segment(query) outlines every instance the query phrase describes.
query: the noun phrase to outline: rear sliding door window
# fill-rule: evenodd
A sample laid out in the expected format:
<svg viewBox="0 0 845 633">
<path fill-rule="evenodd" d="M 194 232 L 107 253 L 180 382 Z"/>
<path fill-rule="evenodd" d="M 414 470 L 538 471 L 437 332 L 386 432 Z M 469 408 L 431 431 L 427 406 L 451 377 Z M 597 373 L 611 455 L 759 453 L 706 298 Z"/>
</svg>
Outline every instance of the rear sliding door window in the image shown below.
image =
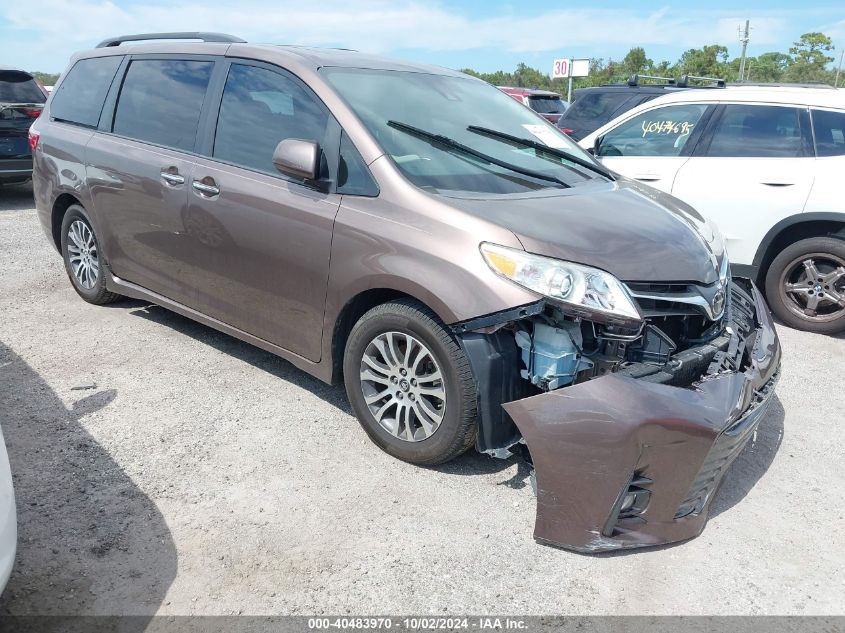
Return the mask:
<svg viewBox="0 0 845 633">
<path fill-rule="evenodd" d="M 811 110 L 815 134 L 816 152 L 818 157 L 841 156 L 845 155 L 845 112 L 838 111 L 816 110 Z"/>
<path fill-rule="evenodd" d="M 653 109 L 639 114 L 606 133 L 601 140 L 599 156 L 645 156 L 668 157 L 679 156 L 708 106 L 704 104 L 680 104 Z"/>
<path fill-rule="evenodd" d="M 329 116 L 322 104 L 296 80 L 284 74 L 255 66 L 232 64 L 225 85 L 217 124 L 213 156 L 221 160 L 282 177 L 271 160 L 275 149 L 280 140 L 292 138 L 314 141 L 324 146 Z"/>
<path fill-rule="evenodd" d="M 136 60 L 131 62 L 122 85 L 115 113 L 113 132 L 120 135 L 176 149 L 187 150 L 194 149 L 201 110 L 213 67 L 213 61 L 168 60 Z"/>
<path fill-rule="evenodd" d="M 60 83 L 53 96 L 50 108 L 50 115 L 53 119 L 93 128 L 97 126 L 107 93 L 117 70 L 123 59 L 121 55 L 78 60 Z"/>
<path fill-rule="evenodd" d="M 798 109 L 791 107 L 752 105 L 727 105 L 716 127 L 706 155 L 713 157 L 799 157 L 804 155 L 804 150 Z"/>
</svg>

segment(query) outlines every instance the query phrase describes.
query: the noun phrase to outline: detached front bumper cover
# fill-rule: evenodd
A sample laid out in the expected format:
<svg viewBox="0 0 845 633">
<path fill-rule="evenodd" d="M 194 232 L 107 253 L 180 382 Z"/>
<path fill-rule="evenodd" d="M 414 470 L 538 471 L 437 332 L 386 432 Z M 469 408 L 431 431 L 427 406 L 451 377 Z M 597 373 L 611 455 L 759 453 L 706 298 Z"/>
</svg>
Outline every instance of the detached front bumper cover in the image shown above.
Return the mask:
<svg viewBox="0 0 845 633">
<path fill-rule="evenodd" d="M 725 471 L 742 449 L 767 410 L 777 380 L 781 355 L 780 345 L 765 301 L 750 281 L 737 279 L 733 282 L 752 298 L 754 324 L 748 338 L 750 359 L 740 371 L 721 371 L 705 377 L 691 388 L 675 387 L 613 374 L 502 405 L 523 436 L 531 454 L 537 481 L 537 515 L 534 535 L 537 540 L 586 553 L 658 545 L 693 538 L 703 530 L 711 504 Z"/>
</svg>

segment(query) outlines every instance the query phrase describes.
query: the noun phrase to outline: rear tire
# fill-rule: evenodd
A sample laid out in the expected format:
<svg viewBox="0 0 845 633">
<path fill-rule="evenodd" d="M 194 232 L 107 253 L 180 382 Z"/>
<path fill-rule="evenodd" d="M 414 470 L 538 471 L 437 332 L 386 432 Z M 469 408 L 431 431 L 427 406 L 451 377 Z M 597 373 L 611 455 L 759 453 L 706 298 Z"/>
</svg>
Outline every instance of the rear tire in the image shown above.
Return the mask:
<svg viewBox="0 0 845 633">
<path fill-rule="evenodd" d="M 413 300 L 399 300 L 374 307 L 363 315 L 353 328 L 347 341 L 343 362 L 344 380 L 349 401 L 360 423 L 371 439 L 384 451 L 406 462 L 428 466 L 440 464 L 459 456 L 474 444 L 476 435 L 477 409 L 476 385 L 468 359 L 455 337 L 430 310 Z"/>
<path fill-rule="evenodd" d="M 61 233 L 61 250 L 67 274 L 76 292 L 87 302 L 97 305 L 103 305 L 119 300 L 121 296 L 106 289 L 106 278 L 107 272 L 104 259 L 101 254 L 98 241 L 92 224 L 83 207 L 74 204 L 68 207 L 63 218 Z"/>
<path fill-rule="evenodd" d="M 765 286 L 768 303 L 777 317 L 790 327 L 815 333 L 832 334 L 845 330 L 845 241 L 834 238 L 817 237 L 802 240 L 790 245 L 775 257 L 766 274 Z"/>
</svg>

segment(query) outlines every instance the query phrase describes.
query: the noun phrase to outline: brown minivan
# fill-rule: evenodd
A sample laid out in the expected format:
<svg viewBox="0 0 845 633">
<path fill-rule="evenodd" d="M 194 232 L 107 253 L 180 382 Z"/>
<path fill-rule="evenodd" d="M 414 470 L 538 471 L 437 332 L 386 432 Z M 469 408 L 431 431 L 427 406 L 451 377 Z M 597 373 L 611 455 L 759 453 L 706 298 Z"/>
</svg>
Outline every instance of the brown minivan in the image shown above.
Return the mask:
<svg viewBox="0 0 845 633">
<path fill-rule="evenodd" d="M 471 447 L 498 458 L 521 452 L 534 466 L 538 506 L 535 538 L 583 552 L 638 547 L 687 539 L 701 532 L 721 477 L 764 417 L 780 370 L 780 346 L 766 306 L 752 282 L 732 276 L 719 232 L 685 203 L 609 172 L 555 128 L 494 87 L 457 72 L 341 50 L 252 44 L 221 34 L 179 33 L 117 37 L 74 57 L 33 129 L 35 202 L 46 234 L 63 256 L 71 283 L 84 300 L 100 305 L 124 296 L 148 300 L 272 352 L 325 381 L 344 381 L 353 410 L 375 444 L 400 459 L 429 466 L 454 458 Z M 191 38 L 198 42 L 125 42 Z"/>
</svg>

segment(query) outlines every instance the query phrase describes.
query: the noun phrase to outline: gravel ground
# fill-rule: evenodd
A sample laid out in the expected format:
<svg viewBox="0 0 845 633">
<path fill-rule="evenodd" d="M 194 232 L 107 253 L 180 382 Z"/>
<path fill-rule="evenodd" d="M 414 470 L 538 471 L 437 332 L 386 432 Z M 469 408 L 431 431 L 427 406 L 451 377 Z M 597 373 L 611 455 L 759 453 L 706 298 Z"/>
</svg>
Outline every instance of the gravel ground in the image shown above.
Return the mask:
<svg viewBox="0 0 845 633">
<path fill-rule="evenodd" d="M 845 338 L 812 335 L 780 327 L 785 356 L 783 376 L 769 417 L 730 471 L 703 536 L 686 543 L 634 553 L 587 556 L 536 544 L 532 538 L 534 502 L 525 467 L 516 460 L 498 461 L 472 453 L 436 470 L 419 468 L 393 460 L 370 443 L 351 414 L 342 388 L 326 386 L 271 355 L 157 307 L 127 300 L 106 308 L 87 305 L 73 293 L 58 256 L 40 230 L 28 188 L 0 189 L 0 418 L 14 474 L 19 517 L 19 547 L 15 570 L 0 603 L 0 614 L 301 614 L 305 613 L 722 614 L 842 614 L 845 603 L 843 525 L 843 433 Z"/>
</svg>

